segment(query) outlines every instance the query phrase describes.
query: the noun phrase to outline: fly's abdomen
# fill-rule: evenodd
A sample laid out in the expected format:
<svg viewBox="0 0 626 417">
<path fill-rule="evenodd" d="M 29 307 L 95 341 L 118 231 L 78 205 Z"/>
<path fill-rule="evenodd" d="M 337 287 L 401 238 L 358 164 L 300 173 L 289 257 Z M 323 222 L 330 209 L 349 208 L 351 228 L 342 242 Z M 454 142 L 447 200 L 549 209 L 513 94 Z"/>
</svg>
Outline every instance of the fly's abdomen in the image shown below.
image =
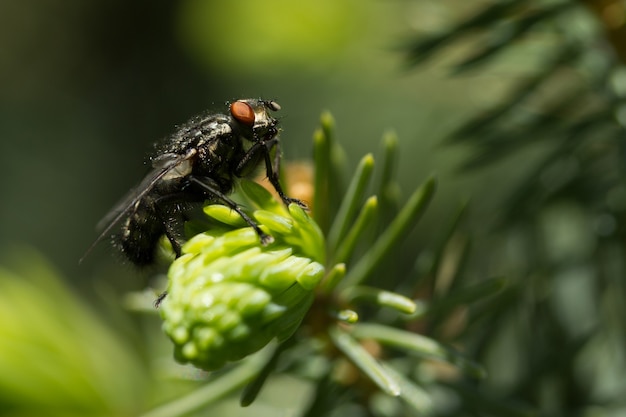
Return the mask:
<svg viewBox="0 0 626 417">
<path fill-rule="evenodd" d="M 165 232 L 165 228 L 162 221 L 158 219 L 154 210 L 144 205 L 139 205 L 136 209 L 126 220 L 122 226 L 122 232 L 119 238 L 119 244 L 123 253 L 130 261 L 139 266 L 145 266 L 153 263 L 155 259 L 156 249 L 160 238 Z"/>
</svg>

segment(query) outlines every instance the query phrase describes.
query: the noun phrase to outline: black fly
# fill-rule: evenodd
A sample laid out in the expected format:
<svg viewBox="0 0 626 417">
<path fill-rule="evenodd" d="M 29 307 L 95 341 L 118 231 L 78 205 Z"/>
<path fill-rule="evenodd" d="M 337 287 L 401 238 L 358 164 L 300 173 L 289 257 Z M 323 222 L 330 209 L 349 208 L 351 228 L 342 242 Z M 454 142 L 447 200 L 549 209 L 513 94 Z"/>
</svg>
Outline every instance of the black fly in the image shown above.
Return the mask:
<svg viewBox="0 0 626 417">
<path fill-rule="evenodd" d="M 165 142 L 151 159 L 152 169 L 138 186 L 129 193 L 98 225 L 102 231 L 92 248 L 107 235 L 116 224 L 121 221 L 121 234 L 115 237 L 122 251 L 131 262 L 140 266 L 152 264 L 160 236 L 166 235 L 178 257 L 181 253 L 182 229 L 186 211 L 193 206 L 206 200 L 221 201 L 237 212 L 257 233 L 262 244 L 267 245 L 274 239 L 265 233 L 227 196 L 232 190 L 236 178 L 248 175 L 263 162 L 267 177 L 285 204 L 294 203 L 305 206 L 301 201 L 287 197 L 281 187 L 278 178 L 280 155 L 277 121 L 269 112 L 281 109 L 277 102 L 258 99 L 242 99 L 229 104 L 229 114 L 202 114 L 191 119 L 175 131 Z M 275 157 L 270 156 L 275 148 Z"/>
</svg>

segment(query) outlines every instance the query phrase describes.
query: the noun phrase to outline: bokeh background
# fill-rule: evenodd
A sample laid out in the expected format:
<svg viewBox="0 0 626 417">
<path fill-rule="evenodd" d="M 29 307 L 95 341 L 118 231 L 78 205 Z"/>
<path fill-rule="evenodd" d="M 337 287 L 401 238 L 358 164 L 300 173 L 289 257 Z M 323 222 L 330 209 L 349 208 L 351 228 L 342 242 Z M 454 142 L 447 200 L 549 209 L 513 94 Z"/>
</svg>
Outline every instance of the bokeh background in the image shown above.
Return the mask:
<svg viewBox="0 0 626 417">
<path fill-rule="evenodd" d="M 124 293 L 144 288 L 148 275 L 126 264 L 104 241 L 80 265 L 78 261 L 97 236 L 95 224 L 147 171 L 146 161 L 153 144 L 191 116 L 206 109 L 225 111 L 225 101 L 246 97 L 265 97 L 281 103 L 282 149 L 286 160 L 310 160 L 313 134 L 323 110 L 331 111 L 351 169 L 366 152 L 381 153 L 381 135 L 393 129 L 400 140 L 397 176 L 404 191 L 413 189 L 434 172 L 440 183 L 435 201 L 405 248 L 404 268 L 425 272 L 461 203 L 471 201 L 460 244 L 474 247 L 471 256 L 453 267 L 464 267 L 463 279 L 474 280 L 503 274 L 513 282 L 498 303 L 483 308 L 481 321 L 458 332 L 470 355 L 485 363 L 492 376 L 489 397 L 517 400 L 548 415 L 624 416 L 625 383 L 618 377 L 625 364 L 623 258 L 626 187 L 623 183 L 624 70 L 625 8 L 622 1 L 533 1 L 321 0 L 303 3 L 286 0 L 238 1 L 7 0 L 0 3 L 0 311 L 0 415 L 120 415 L 135 415 L 196 386 L 200 375 L 174 367 L 157 319 L 124 311 Z M 299 399 L 311 394 L 311 386 L 286 377 L 249 415 L 298 415 Z M 468 126 L 455 146 L 445 146 L 463 122 L 498 106 L 509 119 L 491 114 L 500 129 Z M 213 410 L 218 415 L 244 415 L 232 400 Z M 451 407 L 441 415 L 478 415 L 479 404 L 473 408 Z M 489 415 L 527 415 L 516 409 L 491 407 Z M 444 326 L 432 326 L 434 337 L 446 337 Z M 529 103 L 523 91 L 535 93 Z"/>
<path fill-rule="evenodd" d="M 338 134 L 349 150 L 352 165 L 366 152 L 376 152 L 383 131 L 394 128 L 402 142 L 401 178 L 414 185 L 431 171 L 447 172 L 444 152 L 433 148 L 461 114 L 475 108 L 479 102 L 493 100 L 503 82 L 495 75 L 474 75 L 472 83 L 446 78 L 445 69 L 406 71 L 400 48 L 415 19 L 437 19 L 436 15 L 424 18 L 407 2 L 324 1 L 303 5 L 285 1 L 228 3 L 195 1 L 169 2 L 25 2 L 5 2 L 2 6 L 2 81 L 1 164 L 6 180 L 2 182 L 3 201 L 0 219 L 3 243 L 27 242 L 43 251 L 71 277 L 88 277 L 96 260 L 78 268 L 77 260 L 95 237 L 94 224 L 147 172 L 144 164 L 154 142 L 169 134 L 176 124 L 205 109 L 225 110 L 225 101 L 243 97 L 268 97 L 280 102 L 284 153 L 291 160 L 311 157 L 311 137 L 322 110 L 330 110 L 338 122 Z M 98 258 L 109 248 L 102 248 L 93 255 Z"/>
</svg>

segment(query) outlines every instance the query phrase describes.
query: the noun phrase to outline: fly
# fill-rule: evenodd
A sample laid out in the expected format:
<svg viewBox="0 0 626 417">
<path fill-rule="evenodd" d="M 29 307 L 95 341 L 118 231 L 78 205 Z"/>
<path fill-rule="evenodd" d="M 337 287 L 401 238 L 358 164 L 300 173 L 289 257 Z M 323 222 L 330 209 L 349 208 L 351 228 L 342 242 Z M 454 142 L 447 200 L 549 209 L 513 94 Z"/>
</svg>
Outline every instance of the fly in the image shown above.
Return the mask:
<svg viewBox="0 0 626 417">
<path fill-rule="evenodd" d="M 279 181 L 280 149 L 278 121 L 270 114 L 281 109 L 275 101 L 256 99 L 241 99 L 229 104 L 229 114 L 217 114 L 205 113 L 192 118 L 181 126 L 162 143 L 150 160 L 152 169 L 136 188 L 132 189 L 98 224 L 101 233 L 88 251 L 107 236 L 116 225 L 121 223 L 121 232 L 114 236 L 114 240 L 126 257 L 137 266 L 151 265 L 155 260 L 157 246 L 160 238 L 165 235 L 170 242 L 176 255 L 180 257 L 183 240 L 182 226 L 189 210 L 205 201 L 221 201 L 235 211 L 254 229 L 263 245 L 271 243 L 273 238 L 262 231 L 256 223 L 242 211 L 239 205 L 228 197 L 232 190 L 236 179 L 249 175 L 260 165 L 264 163 L 267 178 L 285 204 L 295 203 L 305 208 L 303 201 L 285 196 Z"/>
</svg>

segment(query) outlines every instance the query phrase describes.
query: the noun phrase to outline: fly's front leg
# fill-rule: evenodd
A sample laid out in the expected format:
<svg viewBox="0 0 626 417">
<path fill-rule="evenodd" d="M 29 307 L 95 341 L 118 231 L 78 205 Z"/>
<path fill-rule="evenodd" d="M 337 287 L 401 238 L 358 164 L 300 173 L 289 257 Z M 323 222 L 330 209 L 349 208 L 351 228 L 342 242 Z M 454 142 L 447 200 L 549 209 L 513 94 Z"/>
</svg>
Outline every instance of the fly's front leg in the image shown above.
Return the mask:
<svg viewBox="0 0 626 417">
<path fill-rule="evenodd" d="M 252 227 L 259 237 L 262 245 L 266 246 L 272 243 L 274 239 L 272 236 L 265 233 L 261 230 L 257 223 L 249 217 L 246 213 L 242 211 L 239 205 L 220 191 L 214 184 L 216 183 L 208 178 L 203 177 L 189 176 L 189 180 L 203 189 L 205 192 L 222 201 L 229 207 L 240 215 L 249 226 Z"/>
<path fill-rule="evenodd" d="M 281 158 L 279 141 L 278 138 L 273 138 L 270 142 L 274 142 L 272 143 L 265 142 L 266 146 L 263 147 L 266 170 L 266 174 L 269 180 L 285 204 L 287 205 L 294 203 L 303 208 L 307 208 L 306 204 L 300 200 L 286 196 L 282 189 L 279 179 L 280 165 L 280 158 Z M 276 151 L 273 165 L 272 163 L 270 153 L 272 147 L 276 147 Z"/>
<path fill-rule="evenodd" d="M 237 174 L 244 172 L 248 165 L 257 159 L 261 152 L 265 163 L 266 175 L 268 179 L 286 206 L 293 203 L 307 210 L 306 204 L 300 200 L 286 196 L 279 181 L 280 163 L 280 151 L 279 140 L 276 136 L 271 139 L 259 141 L 254 144 L 248 151 L 245 156 L 236 169 Z M 271 159 L 271 151 L 275 146 L 276 152 L 273 163 Z"/>
</svg>

